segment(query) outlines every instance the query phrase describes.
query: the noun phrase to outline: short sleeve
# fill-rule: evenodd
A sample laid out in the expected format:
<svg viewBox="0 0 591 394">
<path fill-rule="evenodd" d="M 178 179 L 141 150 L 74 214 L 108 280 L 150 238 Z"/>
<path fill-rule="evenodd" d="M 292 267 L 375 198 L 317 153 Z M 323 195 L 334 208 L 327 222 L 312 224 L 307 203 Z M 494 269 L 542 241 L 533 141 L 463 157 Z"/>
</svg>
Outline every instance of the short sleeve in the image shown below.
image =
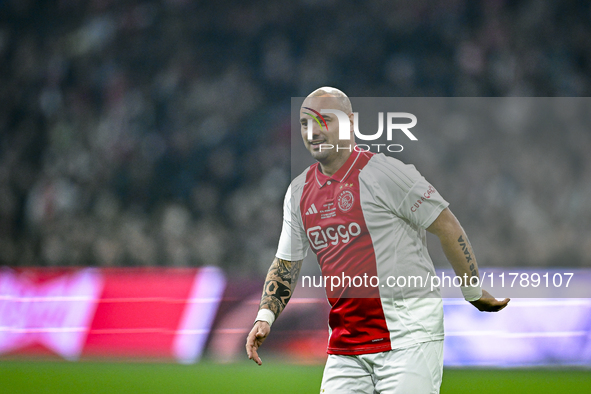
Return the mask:
<svg viewBox="0 0 591 394">
<path fill-rule="evenodd" d="M 299 198 L 293 194 L 291 184 L 285 196 L 283 211 L 283 223 L 276 257 L 288 261 L 294 261 L 303 260 L 306 256 L 309 248 L 309 244 L 304 231 L 298 202 Z"/>
<path fill-rule="evenodd" d="M 440 194 L 416 169 L 413 165 L 407 165 L 395 159 L 384 156 L 380 158 L 376 158 L 375 173 L 376 186 L 380 191 L 377 197 L 396 215 L 407 220 L 417 226 L 423 228 L 428 228 L 439 215 L 449 204 Z"/>
</svg>

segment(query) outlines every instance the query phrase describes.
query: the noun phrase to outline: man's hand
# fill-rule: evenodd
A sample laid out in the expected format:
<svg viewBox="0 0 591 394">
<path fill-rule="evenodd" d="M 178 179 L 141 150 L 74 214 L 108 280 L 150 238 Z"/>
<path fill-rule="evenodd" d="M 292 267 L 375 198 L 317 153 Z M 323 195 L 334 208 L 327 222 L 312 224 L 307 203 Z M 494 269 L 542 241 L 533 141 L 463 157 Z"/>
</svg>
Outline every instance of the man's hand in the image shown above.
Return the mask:
<svg viewBox="0 0 591 394">
<path fill-rule="evenodd" d="M 262 361 L 258 355 L 257 350 L 262 344 L 270 332 L 270 328 L 269 324 L 265 321 L 257 321 L 250 332 L 247 338 L 246 347 L 248 358 L 256 362 L 259 366 L 262 365 Z"/>
<path fill-rule="evenodd" d="M 486 291 L 482 289 L 482 297 L 475 301 L 469 302 L 473 305 L 480 311 L 487 312 L 497 312 L 505 308 L 510 300 L 509 298 L 505 298 L 502 302 L 497 300 L 490 294 Z"/>
</svg>

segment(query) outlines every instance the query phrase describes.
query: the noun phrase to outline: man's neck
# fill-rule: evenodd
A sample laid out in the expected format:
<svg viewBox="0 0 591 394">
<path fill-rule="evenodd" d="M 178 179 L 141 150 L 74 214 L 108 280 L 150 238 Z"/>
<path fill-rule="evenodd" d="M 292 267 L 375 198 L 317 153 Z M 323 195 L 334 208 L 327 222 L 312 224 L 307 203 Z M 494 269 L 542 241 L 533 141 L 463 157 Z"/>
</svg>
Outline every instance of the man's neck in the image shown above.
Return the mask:
<svg viewBox="0 0 591 394">
<path fill-rule="evenodd" d="M 345 163 L 351 155 L 351 152 L 345 150 L 345 154 L 337 156 L 333 161 L 327 162 L 319 162 L 321 172 L 327 176 L 332 177 Z"/>
</svg>

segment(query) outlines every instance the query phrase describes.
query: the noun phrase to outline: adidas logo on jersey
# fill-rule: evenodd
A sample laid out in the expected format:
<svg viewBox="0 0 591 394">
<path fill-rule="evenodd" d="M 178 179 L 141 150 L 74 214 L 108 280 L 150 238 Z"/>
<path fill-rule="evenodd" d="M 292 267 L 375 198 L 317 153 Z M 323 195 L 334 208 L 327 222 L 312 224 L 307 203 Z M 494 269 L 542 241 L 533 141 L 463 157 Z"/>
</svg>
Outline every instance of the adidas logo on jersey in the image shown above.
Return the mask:
<svg viewBox="0 0 591 394">
<path fill-rule="evenodd" d="M 312 204 L 308 210 L 307 209 L 306 215 L 314 214 L 318 213 L 318 212 L 314 204 Z"/>
</svg>

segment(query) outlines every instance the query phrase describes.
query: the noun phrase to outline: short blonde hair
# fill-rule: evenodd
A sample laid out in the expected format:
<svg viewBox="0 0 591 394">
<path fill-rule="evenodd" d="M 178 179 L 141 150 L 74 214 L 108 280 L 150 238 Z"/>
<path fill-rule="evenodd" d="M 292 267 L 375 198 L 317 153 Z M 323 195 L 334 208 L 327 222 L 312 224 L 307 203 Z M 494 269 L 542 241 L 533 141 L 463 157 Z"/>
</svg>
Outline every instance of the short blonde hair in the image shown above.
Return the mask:
<svg viewBox="0 0 591 394">
<path fill-rule="evenodd" d="M 347 95 L 339 89 L 332 87 L 324 86 L 326 87 L 321 87 L 315 90 L 307 96 L 307 98 L 324 96 L 328 95 L 334 97 L 339 98 L 340 105 L 346 114 L 352 114 L 352 108 L 351 103 Z"/>
</svg>

